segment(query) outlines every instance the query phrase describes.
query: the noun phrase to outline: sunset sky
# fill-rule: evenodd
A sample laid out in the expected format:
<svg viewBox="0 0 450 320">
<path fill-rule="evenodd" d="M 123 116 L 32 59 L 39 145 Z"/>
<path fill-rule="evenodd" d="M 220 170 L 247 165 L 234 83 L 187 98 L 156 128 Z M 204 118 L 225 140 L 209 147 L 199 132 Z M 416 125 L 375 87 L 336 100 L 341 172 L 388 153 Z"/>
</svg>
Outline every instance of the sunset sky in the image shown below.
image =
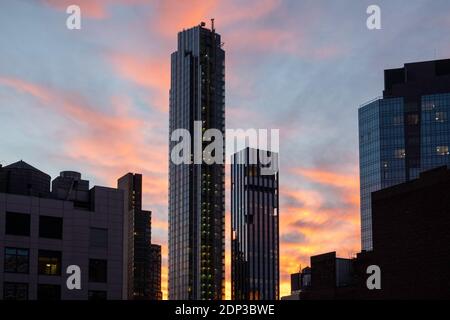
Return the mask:
<svg viewBox="0 0 450 320">
<path fill-rule="evenodd" d="M 360 251 L 357 109 L 360 105 L 382 94 L 384 69 L 399 67 L 408 62 L 450 57 L 450 2 L 446 0 L 412 0 L 408 1 L 356 0 L 219 0 L 1 0 L 0 5 L 0 161 L 4 165 L 22 159 L 54 177 L 64 170 L 77 170 L 94 185 L 116 186 L 116 179 L 130 171 L 144 174 L 144 208 L 152 211 L 152 241 L 163 245 L 163 290 L 167 299 L 168 96 L 170 75 L 170 54 L 176 50 L 177 32 L 214 18 L 216 29 L 222 36 L 226 53 L 226 128 L 246 128 L 280 129 L 280 198 L 281 296 L 290 293 L 289 274 L 309 264 L 309 256 L 335 250 L 344 258 Z M 382 30 L 369 31 L 366 26 L 366 8 L 372 4 L 380 5 L 382 15 Z M 82 9 L 82 30 L 66 29 L 66 7 L 77 3 Z M 229 191 L 227 197 L 227 298 L 230 290 L 229 230 Z"/>
</svg>

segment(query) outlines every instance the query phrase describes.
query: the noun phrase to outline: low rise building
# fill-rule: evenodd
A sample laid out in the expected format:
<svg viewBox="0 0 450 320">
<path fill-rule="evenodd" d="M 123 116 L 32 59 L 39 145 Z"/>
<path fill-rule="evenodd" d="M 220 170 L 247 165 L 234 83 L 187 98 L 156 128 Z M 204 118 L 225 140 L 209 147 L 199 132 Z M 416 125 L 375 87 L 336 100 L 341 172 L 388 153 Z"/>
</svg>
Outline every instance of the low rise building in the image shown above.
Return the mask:
<svg viewBox="0 0 450 320">
<path fill-rule="evenodd" d="M 124 220 L 126 216 L 124 209 L 124 194 L 122 190 L 97 186 L 89 189 L 89 181 L 81 179 L 81 174 L 74 172 L 63 172 L 53 182 L 50 190 L 50 176 L 22 161 L 0 168 L 0 299 L 40 300 L 53 299 L 75 300 L 98 299 L 125 299 L 127 282 L 124 276 Z M 79 266 L 81 271 L 81 290 L 70 290 L 66 284 L 67 277 L 66 270 L 71 265 Z"/>
</svg>

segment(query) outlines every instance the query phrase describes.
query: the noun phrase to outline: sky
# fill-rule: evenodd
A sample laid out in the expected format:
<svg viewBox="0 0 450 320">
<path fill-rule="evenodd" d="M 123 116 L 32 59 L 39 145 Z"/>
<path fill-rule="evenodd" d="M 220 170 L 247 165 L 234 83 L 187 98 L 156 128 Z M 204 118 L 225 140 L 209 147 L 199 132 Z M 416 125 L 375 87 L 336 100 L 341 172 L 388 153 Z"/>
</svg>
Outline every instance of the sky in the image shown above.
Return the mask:
<svg viewBox="0 0 450 320">
<path fill-rule="evenodd" d="M 170 54 L 176 50 L 178 32 L 215 18 L 216 31 L 221 34 L 226 54 L 226 126 L 230 129 L 280 129 L 280 234 L 281 296 L 290 293 L 289 275 L 308 265 L 310 255 L 336 251 L 342 257 L 350 257 L 360 250 L 359 192 L 357 111 L 360 105 L 383 94 L 383 69 L 402 67 L 404 63 L 450 57 L 450 2 L 446 0 L 302 0 L 46 0 L 1 0 L 0 8 L 0 163 L 6 165 L 22 159 L 54 177 L 64 170 L 77 170 L 94 185 L 116 186 L 117 179 L 127 172 L 143 173 L 144 179 L 144 208 L 152 211 L 152 242 L 163 245 L 163 291 L 167 299 L 168 95 L 170 84 Z M 68 30 L 66 8 L 73 3 L 81 7 L 82 30 Z M 366 25 L 368 6 L 374 4 L 381 8 L 382 30 L 369 30 Z M 229 191 L 227 195 L 226 288 L 230 298 Z"/>
</svg>

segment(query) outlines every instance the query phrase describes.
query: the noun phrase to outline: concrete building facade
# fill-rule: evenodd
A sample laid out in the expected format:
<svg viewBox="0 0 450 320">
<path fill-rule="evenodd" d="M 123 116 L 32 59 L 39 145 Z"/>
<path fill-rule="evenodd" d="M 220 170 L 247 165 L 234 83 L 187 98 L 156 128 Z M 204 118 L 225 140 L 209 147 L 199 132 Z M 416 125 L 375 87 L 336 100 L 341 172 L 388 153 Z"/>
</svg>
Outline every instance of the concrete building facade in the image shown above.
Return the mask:
<svg viewBox="0 0 450 320">
<path fill-rule="evenodd" d="M 78 300 L 95 299 L 124 299 L 126 283 L 123 260 L 124 252 L 123 248 L 124 202 L 124 193 L 117 189 L 95 186 L 89 190 L 89 182 L 81 179 L 81 174 L 74 172 L 62 172 L 60 176 L 53 181 L 53 192 L 50 192 L 50 176 L 21 161 L 12 165 L 0 168 L 0 185 L 3 186 L 0 193 L 0 299 Z M 69 290 L 66 284 L 67 277 L 66 270 L 70 265 L 78 265 L 81 270 L 81 290 Z"/>
</svg>

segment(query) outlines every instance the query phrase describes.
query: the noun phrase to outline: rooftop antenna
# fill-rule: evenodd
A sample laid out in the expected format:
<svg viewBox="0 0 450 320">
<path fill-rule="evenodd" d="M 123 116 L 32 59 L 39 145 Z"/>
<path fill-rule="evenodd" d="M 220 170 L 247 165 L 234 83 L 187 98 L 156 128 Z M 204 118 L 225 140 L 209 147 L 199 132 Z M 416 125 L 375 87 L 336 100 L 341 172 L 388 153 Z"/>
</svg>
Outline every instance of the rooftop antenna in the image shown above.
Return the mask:
<svg viewBox="0 0 450 320">
<path fill-rule="evenodd" d="M 212 18 L 211 21 L 211 29 L 214 33 L 215 30 L 214 25 L 214 20 L 216 19 Z"/>
</svg>

